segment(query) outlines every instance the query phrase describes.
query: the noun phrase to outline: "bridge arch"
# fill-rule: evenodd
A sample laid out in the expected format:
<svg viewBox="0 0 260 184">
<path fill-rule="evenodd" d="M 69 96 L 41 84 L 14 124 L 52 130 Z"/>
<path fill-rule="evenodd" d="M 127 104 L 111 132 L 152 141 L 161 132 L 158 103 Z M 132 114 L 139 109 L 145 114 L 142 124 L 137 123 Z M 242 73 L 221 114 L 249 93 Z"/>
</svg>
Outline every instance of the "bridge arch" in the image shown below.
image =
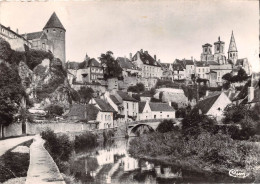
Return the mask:
<svg viewBox="0 0 260 184">
<path fill-rule="evenodd" d="M 131 135 L 137 135 L 144 134 L 150 132 L 154 132 L 155 130 L 153 127 L 147 124 L 137 124 L 137 125 L 129 127 L 128 132 L 129 137 Z"/>
</svg>

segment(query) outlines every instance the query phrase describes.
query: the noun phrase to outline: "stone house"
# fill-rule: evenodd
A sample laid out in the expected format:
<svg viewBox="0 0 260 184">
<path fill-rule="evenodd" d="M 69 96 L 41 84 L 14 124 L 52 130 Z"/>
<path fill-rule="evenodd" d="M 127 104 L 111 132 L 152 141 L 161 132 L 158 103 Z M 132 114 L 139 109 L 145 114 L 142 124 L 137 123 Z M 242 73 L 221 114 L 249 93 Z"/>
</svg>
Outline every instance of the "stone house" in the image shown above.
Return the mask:
<svg viewBox="0 0 260 184">
<path fill-rule="evenodd" d="M 231 104 L 231 100 L 228 97 L 224 92 L 220 92 L 222 93 L 217 93 L 202 100 L 200 100 L 194 108 L 199 110 L 200 113 L 210 116 L 214 118 L 218 121 L 219 121 L 224 117 L 223 112 L 227 105 Z"/>
<path fill-rule="evenodd" d="M 117 111 L 119 115 L 120 115 L 125 119 L 122 121 L 126 122 L 131 121 L 135 121 L 138 115 L 138 101 L 126 92 L 120 91 L 114 91 L 110 93 L 105 93 L 103 98 Z"/>
<path fill-rule="evenodd" d="M 139 102 L 139 111 L 138 120 L 156 119 L 171 119 L 175 118 L 175 109 L 172 107 L 167 103 L 156 103 L 150 102 L 146 101 L 148 102 Z"/>
<path fill-rule="evenodd" d="M 114 108 L 107 102 L 105 100 L 96 98 L 92 98 L 89 103 L 90 104 L 91 104 L 98 108 L 100 113 L 97 116 L 97 121 L 101 122 L 100 123 L 99 126 L 99 130 L 100 129 L 112 128 L 115 127 L 114 122 L 114 115 L 116 112 Z"/>
<path fill-rule="evenodd" d="M 144 78 L 157 78 L 161 79 L 162 73 L 161 65 L 156 59 L 156 54 L 153 58 L 148 52 L 149 51 L 143 51 L 143 49 L 139 50 L 141 51 L 137 51 L 137 53 L 133 56 L 132 60 L 133 62 L 137 67 L 142 69 L 142 73 L 141 77 Z"/>
<path fill-rule="evenodd" d="M 10 29 L 12 28 L 8 27 L 7 27 L 1 24 L 0 25 L 0 37 L 7 41 L 10 45 L 13 50 L 20 51 L 24 51 L 24 45 L 26 45 L 30 48 L 32 47 L 32 43 L 30 42 L 23 36 L 18 33 L 18 29 L 17 28 L 16 32 Z"/>
</svg>

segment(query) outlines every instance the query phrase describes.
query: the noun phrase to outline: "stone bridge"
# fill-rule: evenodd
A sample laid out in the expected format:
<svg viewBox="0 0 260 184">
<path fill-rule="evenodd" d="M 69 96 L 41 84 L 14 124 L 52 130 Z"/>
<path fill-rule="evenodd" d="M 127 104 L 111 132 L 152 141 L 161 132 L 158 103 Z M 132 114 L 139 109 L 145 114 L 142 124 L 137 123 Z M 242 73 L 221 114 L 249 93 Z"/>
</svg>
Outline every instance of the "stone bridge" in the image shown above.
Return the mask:
<svg viewBox="0 0 260 184">
<path fill-rule="evenodd" d="M 145 132 L 148 131 L 156 131 L 157 128 L 160 123 L 161 122 L 166 119 L 152 119 L 148 120 L 143 120 L 131 122 L 128 123 L 128 135 L 131 136 L 136 136 L 136 133 L 138 130 L 144 133 L 145 130 Z M 173 119 L 174 121 L 172 122 L 174 122 L 178 125 L 181 121 L 181 119 Z"/>
</svg>

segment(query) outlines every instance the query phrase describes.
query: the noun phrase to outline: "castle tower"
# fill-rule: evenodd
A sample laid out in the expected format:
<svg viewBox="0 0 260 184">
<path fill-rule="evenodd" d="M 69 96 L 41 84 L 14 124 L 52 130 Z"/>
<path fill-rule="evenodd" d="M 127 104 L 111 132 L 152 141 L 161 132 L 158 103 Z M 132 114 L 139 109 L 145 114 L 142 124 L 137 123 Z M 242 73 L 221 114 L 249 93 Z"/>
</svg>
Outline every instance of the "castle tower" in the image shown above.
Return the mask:
<svg viewBox="0 0 260 184">
<path fill-rule="evenodd" d="M 226 43 L 220 40 L 220 37 L 218 37 L 218 41 L 214 43 L 214 61 L 218 62 L 220 64 L 224 64 L 226 63 L 225 58 L 224 50 L 225 44 Z"/>
<path fill-rule="evenodd" d="M 63 67 L 65 64 L 66 57 L 65 46 L 65 35 L 66 31 L 61 22 L 57 16 L 55 12 L 51 15 L 51 17 L 50 18 L 43 29 L 43 32 L 47 35 L 48 39 L 49 42 L 52 48 L 52 51 L 54 55 L 54 57 L 58 58 L 62 61 Z"/>
<path fill-rule="evenodd" d="M 238 53 L 234 37 L 233 32 L 232 30 L 232 34 L 231 36 L 229 48 L 228 53 L 228 60 L 230 60 L 234 63 L 232 64 L 236 64 L 236 62 L 238 58 Z"/>
<path fill-rule="evenodd" d="M 203 45 L 202 44 L 202 48 L 203 50 L 201 56 L 201 61 L 208 62 L 206 61 L 211 61 L 213 60 L 212 49 L 212 45 L 208 43 L 207 43 Z"/>
</svg>

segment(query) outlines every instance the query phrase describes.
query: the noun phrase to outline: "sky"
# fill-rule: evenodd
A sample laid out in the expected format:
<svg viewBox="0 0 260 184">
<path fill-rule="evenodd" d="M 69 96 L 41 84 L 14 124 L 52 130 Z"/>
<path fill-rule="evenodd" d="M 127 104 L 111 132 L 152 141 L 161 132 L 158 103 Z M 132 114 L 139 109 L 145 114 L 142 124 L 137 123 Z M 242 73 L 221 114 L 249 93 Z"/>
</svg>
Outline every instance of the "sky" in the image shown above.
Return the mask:
<svg viewBox="0 0 260 184">
<path fill-rule="evenodd" d="M 55 11 L 66 30 L 66 60 L 81 62 L 87 53 L 90 58 L 98 58 L 101 54 L 109 50 L 113 52 L 115 57 L 129 57 L 129 53 L 135 54 L 139 49 L 147 50 L 152 56 L 156 55 L 161 62 L 170 63 L 177 59 L 189 59 L 192 57 L 200 61 L 200 55 L 202 51 L 202 45 L 206 43 L 214 44 L 220 35 L 221 40 L 225 42 L 225 53 L 227 54 L 229 44 L 232 31 L 233 30 L 238 51 L 238 58 L 248 58 L 252 66 L 253 71 L 260 71 L 259 54 L 259 4 L 257 0 L 228 0 L 208 1 L 204 0 L 182 1 L 177 0 L 169 1 L 163 0 L 159 1 L 137 0 L 131 0 L 121 1 L 117 0 L 97 1 L 89 1 L 47 2 L 0 2 L 0 23 L 14 30 L 19 29 L 19 33 L 25 33 L 41 31 L 54 11 Z"/>
</svg>

